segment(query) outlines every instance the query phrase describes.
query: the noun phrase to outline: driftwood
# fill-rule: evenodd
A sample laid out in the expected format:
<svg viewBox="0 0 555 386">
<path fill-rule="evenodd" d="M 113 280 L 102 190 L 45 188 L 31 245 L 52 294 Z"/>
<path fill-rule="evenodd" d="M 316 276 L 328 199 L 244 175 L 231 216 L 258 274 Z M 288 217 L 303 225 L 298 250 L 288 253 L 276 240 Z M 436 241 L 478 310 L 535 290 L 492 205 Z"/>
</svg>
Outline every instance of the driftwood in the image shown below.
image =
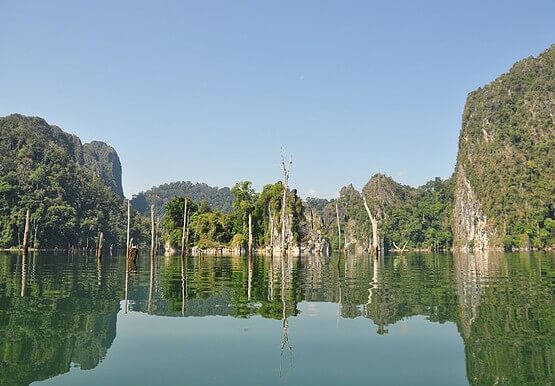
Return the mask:
<svg viewBox="0 0 555 386">
<path fill-rule="evenodd" d="M 403 252 L 408 251 L 408 249 L 406 249 L 406 247 L 408 243 L 408 240 L 403 246 L 402 248 L 398 248 L 400 247 L 394 242 L 392 243 L 395 248 L 393 251 L 402 253 Z"/>
</svg>

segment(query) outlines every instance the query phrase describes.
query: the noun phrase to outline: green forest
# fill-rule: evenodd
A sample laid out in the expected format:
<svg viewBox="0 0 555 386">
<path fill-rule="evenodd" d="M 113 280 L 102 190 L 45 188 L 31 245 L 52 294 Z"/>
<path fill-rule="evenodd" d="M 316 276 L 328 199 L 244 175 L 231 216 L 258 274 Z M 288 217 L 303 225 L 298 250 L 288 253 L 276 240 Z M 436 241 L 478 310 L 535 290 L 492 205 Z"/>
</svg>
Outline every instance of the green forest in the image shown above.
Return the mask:
<svg viewBox="0 0 555 386">
<path fill-rule="evenodd" d="M 0 248 L 19 247 L 22 242 L 25 220 L 25 214 L 28 208 L 31 214 L 31 247 L 43 249 L 88 249 L 94 247 L 100 232 L 104 233 L 105 245 L 124 249 L 126 237 L 126 206 L 122 197 L 114 191 L 94 172 L 94 167 L 87 163 L 84 150 L 80 140 L 75 136 L 64 132 L 58 127 L 48 125 L 43 119 L 18 115 L 0 118 Z M 148 225 L 143 218 L 134 212 L 132 233 L 136 240 L 143 240 Z"/>
</svg>

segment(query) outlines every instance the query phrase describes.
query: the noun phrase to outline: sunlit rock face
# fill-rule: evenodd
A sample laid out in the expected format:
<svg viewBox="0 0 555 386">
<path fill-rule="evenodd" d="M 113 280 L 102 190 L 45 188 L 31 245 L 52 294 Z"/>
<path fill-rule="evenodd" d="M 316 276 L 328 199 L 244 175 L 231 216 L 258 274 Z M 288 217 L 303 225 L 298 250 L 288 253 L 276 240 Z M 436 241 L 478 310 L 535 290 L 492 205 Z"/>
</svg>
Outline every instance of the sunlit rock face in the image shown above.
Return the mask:
<svg viewBox="0 0 555 386">
<path fill-rule="evenodd" d="M 478 250 L 483 250 L 488 248 L 492 231 L 488 229 L 487 219 L 482 210 L 479 202 L 465 174 L 461 165 L 457 174 L 454 216 L 455 222 L 455 246 L 463 250 L 467 251 L 475 249 Z"/>
<path fill-rule="evenodd" d="M 122 166 L 118 155 L 115 149 L 103 142 L 97 141 L 93 141 L 83 145 L 83 152 L 85 164 L 95 175 L 101 179 L 101 181 L 121 197 L 123 197 L 122 176 Z"/>
<path fill-rule="evenodd" d="M 528 58 L 516 63 L 508 73 L 502 75 L 491 83 L 470 93 L 464 109 L 457 157 L 454 220 L 454 245 L 456 249 L 518 248 L 523 249 L 549 247 L 552 222 L 555 217 L 553 198 L 555 190 L 555 102 L 555 45 L 535 58 Z"/>
</svg>

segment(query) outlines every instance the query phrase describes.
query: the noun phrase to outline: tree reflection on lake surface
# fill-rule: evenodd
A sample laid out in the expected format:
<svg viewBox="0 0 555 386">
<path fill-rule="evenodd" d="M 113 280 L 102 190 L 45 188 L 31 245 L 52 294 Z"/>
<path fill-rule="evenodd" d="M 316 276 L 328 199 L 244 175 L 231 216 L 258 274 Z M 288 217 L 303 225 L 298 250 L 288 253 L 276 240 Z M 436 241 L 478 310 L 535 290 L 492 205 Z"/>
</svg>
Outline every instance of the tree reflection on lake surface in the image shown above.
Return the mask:
<svg viewBox="0 0 555 386">
<path fill-rule="evenodd" d="M 377 260 L 369 256 L 348 256 L 287 258 L 273 257 L 140 257 L 137 264 L 126 267 L 124 258 L 106 258 L 101 262 L 89 257 L 40 254 L 24 258 L 11 254 L 0 254 L 0 384 L 28 384 L 35 381 L 57 384 L 189 383 L 194 384 L 470 384 L 547 384 L 555 382 L 555 257 L 551 254 L 516 254 L 484 253 L 447 255 L 421 254 L 391 255 Z"/>
</svg>

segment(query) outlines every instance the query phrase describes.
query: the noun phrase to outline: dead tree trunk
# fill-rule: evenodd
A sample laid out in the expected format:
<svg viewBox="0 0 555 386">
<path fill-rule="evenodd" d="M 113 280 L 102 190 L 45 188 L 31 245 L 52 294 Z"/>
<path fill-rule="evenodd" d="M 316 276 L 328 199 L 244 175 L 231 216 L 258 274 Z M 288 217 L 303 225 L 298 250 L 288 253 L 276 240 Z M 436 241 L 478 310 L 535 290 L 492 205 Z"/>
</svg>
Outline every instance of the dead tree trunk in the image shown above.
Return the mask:
<svg viewBox="0 0 555 386">
<path fill-rule="evenodd" d="M 286 244 L 285 240 L 286 234 L 286 211 L 287 193 L 287 189 L 286 185 L 284 185 L 284 189 L 282 201 L 282 216 L 281 243 L 281 251 L 282 255 L 285 253 L 286 249 Z"/>
<path fill-rule="evenodd" d="M 134 245 L 133 242 L 133 238 L 130 239 L 129 249 L 129 253 L 127 257 L 127 258 L 130 262 L 135 263 L 138 253 L 138 245 Z"/>
<path fill-rule="evenodd" d="M 336 215 L 338 231 L 338 250 L 341 251 L 341 232 L 340 219 L 338 207 L 338 206 L 337 202 L 335 206 L 336 208 Z"/>
<path fill-rule="evenodd" d="M 23 240 L 23 253 L 25 257 L 28 253 L 29 248 L 30 228 L 30 211 L 31 210 L 27 209 L 26 214 L 25 224 Z"/>
<path fill-rule="evenodd" d="M 182 247 L 181 252 L 181 256 L 184 256 L 186 252 L 187 247 L 186 244 L 186 237 L 188 232 L 187 221 L 187 202 L 187 198 L 185 198 L 184 201 L 183 223 L 182 234 L 182 238 L 181 243 Z"/>
<path fill-rule="evenodd" d="M 249 213 L 248 218 L 248 227 L 249 231 L 248 242 L 248 255 L 251 256 L 252 256 L 253 252 L 253 239 L 252 220 L 252 215 L 253 214 Z"/>
<path fill-rule="evenodd" d="M 363 199 L 364 205 L 370 220 L 372 227 L 372 246 L 373 252 L 378 253 L 380 248 L 379 245 L 378 226 L 378 222 L 377 220 L 372 214 L 367 203 L 365 196 L 361 193 L 361 195 Z"/>
<path fill-rule="evenodd" d="M 282 153 L 282 168 L 284 177 L 283 178 L 283 186 L 282 211 L 282 224 L 281 251 L 283 256 L 288 248 L 288 243 L 286 242 L 287 226 L 287 203 L 288 181 L 290 172 L 290 168 L 292 164 L 291 159 L 286 166 Z"/>
<path fill-rule="evenodd" d="M 154 210 L 154 205 L 151 205 L 150 212 L 151 210 L 151 246 L 150 253 L 151 257 L 154 257 L 155 255 L 155 240 L 156 236 L 155 229 Z"/>
<path fill-rule="evenodd" d="M 156 221 L 156 237 L 155 244 L 157 253 L 161 252 L 160 251 L 160 218 L 161 217 L 157 216 Z"/>
<path fill-rule="evenodd" d="M 97 259 L 101 259 L 102 257 L 102 252 L 104 245 L 104 237 L 103 232 L 100 232 L 97 246 L 96 255 Z"/>
<path fill-rule="evenodd" d="M 34 249 L 36 249 L 38 248 L 38 244 L 37 237 L 39 225 L 40 217 L 34 221 L 34 233 L 32 245 Z"/>
<path fill-rule="evenodd" d="M 274 235 L 274 220 L 273 218 L 270 204 L 268 204 L 269 221 L 270 241 L 270 250 L 271 255 L 273 255 L 274 243 L 273 237 Z"/>
<path fill-rule="evenodd" d="M 129 258 L 130 254 L 130 219 L 131 215 L 129 214 L 131 213 L 130 208 L 130 200 L 127 200 L 127 222 L 126 241 L 126 257 Z"/>
</svg>

